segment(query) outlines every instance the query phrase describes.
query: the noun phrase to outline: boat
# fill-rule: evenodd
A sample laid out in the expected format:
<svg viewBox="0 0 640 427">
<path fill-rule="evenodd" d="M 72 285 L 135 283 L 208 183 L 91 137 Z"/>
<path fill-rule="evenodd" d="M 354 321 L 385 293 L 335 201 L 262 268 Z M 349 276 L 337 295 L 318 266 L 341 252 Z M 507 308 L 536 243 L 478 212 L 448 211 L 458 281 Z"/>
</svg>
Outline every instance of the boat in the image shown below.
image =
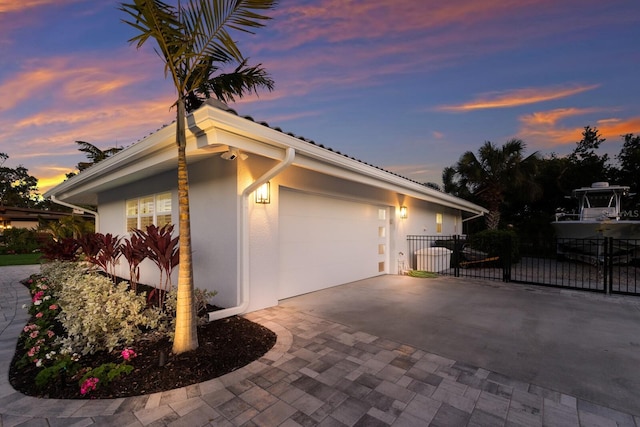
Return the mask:
<svg viewBox="0 0 640 427">
<path fill-rule="evenodd" d="M 558 211 L 552 224 L 558 239 L 558 256 L 593 263 L 602 259 L 604 238 L 614 238 L 614 254 L 618 263 L 629 262 L 632 258 L 637 258 L 640 241 L 632 241 L 640 238 L 640 220 L 628 219 L 629 213 L 622 210 L 621 205 L 622 198 L 629 195 L 630 187 L 621 185 L 611 185 L 607 182 L 595 182 L 589 187 L 584 187 L 573 190 L 572 196 L 578 200 L 578 213 L 567 213 L 563 211 Z"/>
</svg>

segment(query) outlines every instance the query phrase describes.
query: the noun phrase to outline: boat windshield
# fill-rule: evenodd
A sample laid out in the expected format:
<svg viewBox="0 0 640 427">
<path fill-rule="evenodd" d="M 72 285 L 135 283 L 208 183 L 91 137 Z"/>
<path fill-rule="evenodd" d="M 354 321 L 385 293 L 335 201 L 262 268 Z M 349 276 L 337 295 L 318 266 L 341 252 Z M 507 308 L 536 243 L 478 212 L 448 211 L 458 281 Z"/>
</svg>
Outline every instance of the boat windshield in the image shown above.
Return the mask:
<svg viewBox="0 0 640 427">
<path fill-rule="evenodd" d="M 615 193 L 609 192 L 591 192 L 583 194 L 583 207 L 589 208 L 606 207 L 612 207 L 616 206 L 616 200 Z"/>
</svg>

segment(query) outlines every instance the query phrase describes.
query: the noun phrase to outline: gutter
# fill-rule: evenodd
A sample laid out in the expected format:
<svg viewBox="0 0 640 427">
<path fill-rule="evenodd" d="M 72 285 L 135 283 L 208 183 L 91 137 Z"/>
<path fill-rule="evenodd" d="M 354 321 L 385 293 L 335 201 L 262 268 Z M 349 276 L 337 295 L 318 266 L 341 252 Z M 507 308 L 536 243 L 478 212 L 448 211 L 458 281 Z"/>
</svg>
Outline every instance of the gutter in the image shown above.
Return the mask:
<svg viewBox="0 0 640 427">
<path fill-rule="evenodd" d="M 55 197 L 57 196 L 50 196 L 51 201 L 59 205 L 71 208 L 75 211 L 82 211 L 83 214 L 86 213 L 94 216 L 95 220 L 94 224 L 95 232 L 99 232 L 99 216 L 98 212 L 92 211 L 79 206 L 68 203 L 60 200 Z"/>
<path fill-rule="evenodd" d="M 244 189 L 238 202 L 241 210 L 240 239 L 240 247 L 238 251 L 238 286 L 240 290 L 240 305 L 209 313 L 209 321 L 212 321 L 244 313 L 247 309 L 250 301 L 249 261 L 249 195 L 254 192 L 257 188 L 277 175 L 292 164 L 296 154 L 295 149 L 287 146 L 284 159 Z"/>
</svg>

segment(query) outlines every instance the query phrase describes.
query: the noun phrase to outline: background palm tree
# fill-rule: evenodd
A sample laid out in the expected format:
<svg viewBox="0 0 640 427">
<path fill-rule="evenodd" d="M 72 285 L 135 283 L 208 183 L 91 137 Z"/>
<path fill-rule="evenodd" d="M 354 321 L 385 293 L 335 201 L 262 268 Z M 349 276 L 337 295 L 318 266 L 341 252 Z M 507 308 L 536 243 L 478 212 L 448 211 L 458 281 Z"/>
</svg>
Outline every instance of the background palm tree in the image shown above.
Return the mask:
<svg viewBox="0 0 640 427">
<path fill-rule="evenodd" d="M 276 6 L 276 0 L 189 0 L 184 8 L 180 3 L 175 7 L 158 0 L 135 0 L 131 4 L 121 4 L 121 9 L 134 19 L 123 21 L 140 32 L 130 40 L 140 48 L 149 38 L 157 42 L 157 51 L 164 63 L 165 74 L 172 79 L 177 95 L 176 142 L 178 150 L 178 182 L 180 253 L 175 334 L 172 351 L 177 354 L 196 349 L 198 345 L 196 330 L 189 205 L 189 189 L 185 148 L 186 144 L 185 116 L 188 102 L 190 108 L 197 108 L 198 102 L 212 94 L 222 100 L 233 99 L 234 95 L 241 97 L 244 93 L 254 91 L 259 87 L 273 88 L 273 82 L 260 66 L 249 67 L 227 29 L 251 33 L 250 29 L 262 27 L 269 18 L 261 13 Z M 237 64 L 232 77 L 224 75 L 212 78 L 211 74 L 220 72 L 222 66 Z"/>
<path fill-rule="evenodd" d="M 78 171 L 82 171 L 95 164 L 115 154 L 123 149 L 122 147 L 114 147 L 103 150 L 88 142 L 82 141 L 75 141 L 79 146 L 79 151 L 86 153 L 89 162 L 78 162 L 77 167 Z"/>
<path fill-rule="evenodd" d="M 499 225 L 501 216 L 501 209 L 507 194 L 524 194 L 531 198 L 540 195 L 540 189 L 534 181 L 537 161 L 537 151 L 524 159 L 523 154 L 525 146 L 523 141 L 516 139 L 512 139 L 499 148 L 489 141 L 485 142 L 478 151 L 478 157 L 472 152 L 465 152 L 460 158 L 456 165 L 445 169 L 443 173 L 443 180 L 445 187 L 445 191 L 461 197 L 474 199 L 485 206 L 489 211 L 485 218 L 487 229 L 497 229 Z"/>
</svg>

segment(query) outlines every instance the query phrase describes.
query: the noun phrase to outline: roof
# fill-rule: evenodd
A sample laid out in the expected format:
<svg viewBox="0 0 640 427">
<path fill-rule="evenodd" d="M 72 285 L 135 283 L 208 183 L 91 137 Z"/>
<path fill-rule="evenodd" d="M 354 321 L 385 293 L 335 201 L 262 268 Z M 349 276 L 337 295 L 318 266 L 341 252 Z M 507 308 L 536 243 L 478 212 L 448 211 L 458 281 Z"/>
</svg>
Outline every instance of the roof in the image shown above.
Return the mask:
<svg viewBox="0 0 640 427">
<path fill-rule="evenodd" d="M 37 221 L 38 219 L 51 220 L 56 220 L 72 214 L 68 212 L 51 211 L 31 208 L 13 207 L 0 205 L 0 220 L 9 221 Z"/>
<path fill-rule="evenodd" d="M 250 116 L 241 117 L 234 110 L 217 100 L 210 100 L 187 117 L 187 124 L 192 133 L 187 132 L 187 160 L 191 162 L 226 151 L 232 147 L 248 153 L 252 153 L 279 160 L 283 159 L 283 149 L 292 148 L 296 151 L 295 165 L 327 174 L 399 192 L 415 198 L 432 202 L 474 214 L 487 213 L 486 209 L 467 201 L 347 155 L 309 139 L 286 132 L 265 122 L 257 122 Z M 97 193 L 175 168 L 177 164 L 177 151 L 175 147 L 175 122 L 162 128 L 127 148 L 74 176 L 45 193 L 45 197 L 54 197 L 69 203 L 97 205 Z"/>
</svg>

